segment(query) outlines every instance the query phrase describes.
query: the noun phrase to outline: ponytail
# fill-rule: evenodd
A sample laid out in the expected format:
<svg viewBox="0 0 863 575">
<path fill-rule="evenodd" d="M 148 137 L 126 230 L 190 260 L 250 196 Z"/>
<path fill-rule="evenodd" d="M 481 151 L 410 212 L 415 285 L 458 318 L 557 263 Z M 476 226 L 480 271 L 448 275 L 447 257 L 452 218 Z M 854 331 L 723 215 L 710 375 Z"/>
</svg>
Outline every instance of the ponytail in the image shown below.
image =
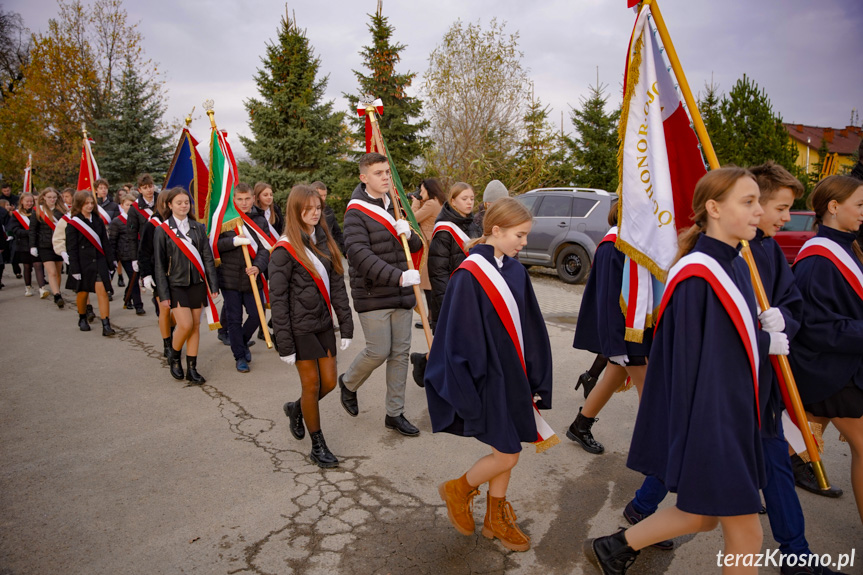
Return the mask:
<svg viewBox="0 0 863 575">
<path fill-rule="evenodd" d="M 678 239 L 678 251 L 674 261 L 674 264 L 693 250 L 697 241 L 701 234 L 702 230 L 701 226 L 697 224 L 693 224 L 692 226 L 681 233 Z"/>
</svg>

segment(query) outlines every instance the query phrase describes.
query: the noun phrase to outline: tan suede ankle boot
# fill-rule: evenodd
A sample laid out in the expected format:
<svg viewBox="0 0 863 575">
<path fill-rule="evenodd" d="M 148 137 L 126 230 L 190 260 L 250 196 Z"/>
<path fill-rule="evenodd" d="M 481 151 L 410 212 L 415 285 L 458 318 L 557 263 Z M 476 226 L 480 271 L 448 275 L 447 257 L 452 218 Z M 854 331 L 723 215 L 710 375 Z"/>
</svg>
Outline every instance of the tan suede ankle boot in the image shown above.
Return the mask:
<svg viewBox="0 0 863 575">
<path fill-rule="evenodd" d="M 510 503 L 504 498 L 492 497 L 489 492 L 487 500 L 487 509 L 482 534 L 488 538 L 498 538 L 505 547 L 514 551 L 527 551 L 530 547 L 530 538 L 522 532 L 516 523 L 517 518 Z"/>
<path fill-rule="evenodd" d="M 459 478 L 439 484 L 439 493 L 442 500 L 446 503 L 448 518 L 457 531 L 464 535 L 472 535 L 475 531 L 475 521 L 473 515 L 473 499 L 480 491 L 468 484 L 466 474 Z"/>
</svg>

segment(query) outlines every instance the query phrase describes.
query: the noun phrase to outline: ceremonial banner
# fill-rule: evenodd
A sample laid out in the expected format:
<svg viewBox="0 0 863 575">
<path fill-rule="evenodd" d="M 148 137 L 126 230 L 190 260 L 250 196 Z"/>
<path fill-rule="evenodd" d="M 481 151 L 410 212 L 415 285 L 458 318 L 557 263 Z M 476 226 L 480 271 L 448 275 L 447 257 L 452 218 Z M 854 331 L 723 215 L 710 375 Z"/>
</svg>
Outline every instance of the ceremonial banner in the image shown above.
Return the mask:
<svg viewBox="0 0 863 575">
<path fill-rule="evenodd" d="M 32 159 L 32 154 L 28 154 L 28 158 L 24 173 L 23 193 L 32 193 L 31 169 Z"/>
<path fill-rule="evenodd" d="M 181 187 L 189 192 L 192 199 L 194 213 L 198 220 L 204 221 L 208 218 L 207 207 L 207 200 L 209 177 L 209 171 L 203 159 L 196 149 L 198 143 L 185 126 L 181 131 L 179 140 L 171 163 L 166 175 L 164 189 L 168 190 L 174 187 Z"/>
<path fill-rule="evenodd" d="M 372 120 L 371 115 L 367 115 L 366 106 L 361 101 L 357 108 L 357 112 L 360 117 L 365 116 L 365 136 L 366 152 L 373 152 L 373 137 Z M 382 101 L 379 97 L 371 104 L 376 110 L 379 116 L 383 114 L 383 105 Z"/>
<path fill-rule="evenodd" d="M 207 229 L 215 261 L 219 265 L 221 260 L 217 245 L 219 235 L 223 232 L 233 229 L 243 222 L 239 212 L 234 204 L 233 195 L 236 178 L 235 166 L 232 162 L 233 155 L 223 132 L 213 128 L 211 135 L 209 186 L 206 208 L 208 223 Z"/>
<path fill-rule="evenodd" d="M 98 167 L 93 156 L 90 144 L 92 140 L 86 137 L 83 140 L 77 190 L 87 190 L 95 192 L 94 184 L 95 180 L 100 179 Z"/>
</svg>

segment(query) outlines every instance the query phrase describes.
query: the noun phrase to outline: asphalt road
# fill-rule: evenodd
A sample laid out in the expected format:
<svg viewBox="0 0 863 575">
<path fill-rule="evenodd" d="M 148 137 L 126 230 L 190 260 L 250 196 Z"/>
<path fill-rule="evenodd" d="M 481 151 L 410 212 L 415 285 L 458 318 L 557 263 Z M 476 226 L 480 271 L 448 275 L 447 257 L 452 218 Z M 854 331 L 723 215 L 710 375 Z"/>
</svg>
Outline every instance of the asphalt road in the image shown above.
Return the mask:
<svg viewBox="0 0 863 575">
<path fill-rule="evenodd" d="M 635 392 L 615 395 L 593 430 L 608 451 L 600 456 L 588 455 L 563 435 L 584 399 L 572 387 L 593 357 L 570 348 L 581 286 L 566 286 L 542 273 L 533 274 L 553 346 L 555 385 L 554 408 L 545 416 L 563 442 L 541 455 L 527 448 L 513 474 L 508 495 L 522 528 L 533 538 L 532 550 L 514 553 L 478 534 L 465 538 L 450 526 L 435 486 L 462 473 L 487 450 L 476 441 L 431 433 L 424 392 L 409 381 L 406 416 L 422 430 L 419 438 L 404 438 L 384 427 L 384 370 L 380 368 L 359 392 L 360 417 L 349 418 L 333 393 L 322 402 L 323 429 L 329 445 L 342 462 L 338 469 L 322 471 L 308 461 L 309 439 L 299 442 L 291 438 L 281 404 L 299 397 L 298 375 L 259 342 L 254 348 L 251 374 L 236 373 L 230 353 L 211 333 L 204 333 L 198 366 L 209 382 L 201 387 L 186 386 L 169 377 L 151 305 L 142 318 L 116 304 L 112 319 L 119 336 L 104 339 L 97 330 L 79 333 L 75 309 L 58 310 L 50 301 L 23 297 L 23 285 L 7 268 L 0 303 L 0 575 L 95 574 L 472 574 L 595 573 L 580 553 L 583 539 L 612 532 L 625 523 L 620 514 L 642 479 L 624 466 L 636 410 Z M 811 548 L 818 553 L 850 553 L 856 545 L 856 565 L 847 573 L 863 573 L 863 533 L 850 490 L 850 451 L 832 427 L 826 434 L 825 464 L 830 478 L 847 493 L 835 501 L 800 491 Z M 645 550 L 630 573 L 719 573 L 715 557 L 723 545 L 719 531 L 679 539 L 675 551 Z M 351 347 L 338 358 L 343 370 L 364 345 L 360 328 Z M 483 520 L 486 488 L 474 509 L 478 523 Z M 415 329 L 413 351 L 425 350 L 425 338 Z M 765 549 L 776 549 L 764 516 Z"/>
</svg>

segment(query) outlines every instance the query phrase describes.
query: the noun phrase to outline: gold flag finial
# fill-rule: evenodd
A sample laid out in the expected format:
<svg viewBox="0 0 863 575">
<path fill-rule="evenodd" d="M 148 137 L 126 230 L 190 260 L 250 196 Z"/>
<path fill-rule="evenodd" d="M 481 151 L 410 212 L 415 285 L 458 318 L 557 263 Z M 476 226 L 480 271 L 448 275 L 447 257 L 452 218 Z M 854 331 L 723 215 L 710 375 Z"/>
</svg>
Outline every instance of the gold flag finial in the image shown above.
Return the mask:
<svg viewBox="0 0 863 575">
<path fill-rule="evenodd" d="M 211 126 L 214 130 L 216 128 L 216 124 L 214 118 L 214 102 L 212 99 L 208 99 L 203 102 L 203 108 L 205 109 L 208 116 L 210 120 Z"/>
<path fill-rule="evenodd" d="M 87 136 L 86 123 L 82 122 L 81 124 L 81 128 L 83 136 L 86 140 Z"/>
<path fill-rule="evenodd" d="M 195 110 L 195 106 L 194 105 L 191 111 L 187 116 L 185 119 L 185 123 L 188 128 L 192 122 L 192 116 Z"/>
</svg>

